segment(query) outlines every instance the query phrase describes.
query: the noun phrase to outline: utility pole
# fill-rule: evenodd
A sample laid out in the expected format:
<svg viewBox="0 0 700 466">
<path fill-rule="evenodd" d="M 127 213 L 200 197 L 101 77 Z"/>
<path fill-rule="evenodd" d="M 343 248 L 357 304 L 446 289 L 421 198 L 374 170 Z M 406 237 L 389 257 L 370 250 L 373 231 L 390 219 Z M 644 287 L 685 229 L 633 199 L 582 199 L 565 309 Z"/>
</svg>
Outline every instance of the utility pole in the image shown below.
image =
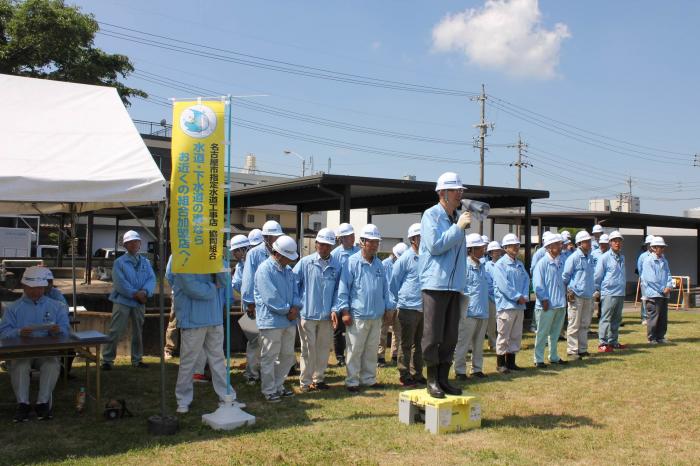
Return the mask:
<svg viewBox="0 0 700 466">
<path fill-rule="evenodd" d="M 510 164 L 510 166 L 514 166 L 517 167 L 517 188 L 520 189 L 522 188 L 522 168 L 532 167 L 532 164 L 523 159 L 526 157 L 525 153 L 527 149 L 528 145 L 522 141 L 521 136 L 519 132 L 519 136 L 517 144 L 506 146 L 512 148 L 517 148 L 518 152 L 518 158 L 516 162 Z"/>
<path fill-rule="evenodd" d="M 487 135 L 487 131 L 489 127 L 493 130 L 493 125 L 486 121 L 485 110 L 485 104 L 487 97 L 485 93 L 485 87 L 482 83 L 482 91 L 479 96 L 471 97 L 470 100 L 480 102 L 480 111 L 481 115 L 480 122 L 473 127 L 478 128 L 480 132 L 479 137 L 478 146 L 480 153 L 480 185 L 483 186 L 485 182 L 484 177 L 485 153 L 485 139 Z"/>
<path fill-rule="evenodd" d="M 517 188 L 520 189 L 522 188 L 522 168 L 532 167 L 531 163 L 527 162 L 525 153 L 527 149 L 528 145 L 522 141 L 520 133 L 518 135 L 518 140 L 517 144 L 511 145 L 506 146 L 512 148 L 517 148 L 518 152 L 518 157 L 516 162 L 510 164 L 511 168 L 513 166 L 517 167 Z M 520 225 L 518 225 L 517 230 L 517 235 L 520 236 Z M 519 207 L 517 212 L 522 213 L 522 208 Z"/>
</svg>

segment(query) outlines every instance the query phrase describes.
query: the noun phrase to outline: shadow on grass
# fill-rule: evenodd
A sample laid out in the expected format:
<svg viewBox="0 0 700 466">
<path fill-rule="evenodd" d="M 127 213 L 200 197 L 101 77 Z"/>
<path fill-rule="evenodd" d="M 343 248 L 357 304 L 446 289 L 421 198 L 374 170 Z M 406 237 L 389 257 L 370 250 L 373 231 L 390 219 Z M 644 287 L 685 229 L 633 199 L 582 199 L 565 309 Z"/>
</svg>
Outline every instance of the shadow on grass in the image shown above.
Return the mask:
<svg viewBox="0 0 700 466">
<path fill-rule="evenodd" d="M 670 339 L 669 343 L 662 345 L 656 345 L 659 346 L 666 346 L 673 345 L 679 343 L 695 343 L 700 342 L 700 337 L 686 337 L 684 338 L 674 338 Z M 652 345 L 648 345 L 646 346 L 650 346 Z"/>
<path fill-rule="evenodd" d="M 482 419 L 482 427 L 486 428 L 493 427 L 498 427 L 533 428 L 542 430 L 565 429 L 574 429 L 582 427 L 602 427 L 602 425 L 585 416 L 558 415 L 550 414 L 532 414 L 534 415 L 520 416 L 514 415 L 505 417 L 498 419 Z"/>
<path fill-rule="evenodd" d="M 0 372 L 0 437 L 4 446 L 0 464 L 25 464 L 83 459 L 89 462 L 98 459 L 109 462 L 109 457 L 127 452 L 245 435 L 255 432 L 307 425 L 315 422 L 308 413 L 321 407 L 321 401 L 305 396 L 297 396 L 275 404 L 264 402 L 258 385 L 249 387 L 238 370 L 232 382 L 237 391 L 238 398 L 247 404 L 245 411 L 256 416 L 256 424 L 231 431 L 215 431 L 202 424 L 200 415 L 213 412 L 217 407 L 217 397 L 211 384 L 194 384 L 194 400 L 187 415 L 178 415 L 180 428 L 177 434 L 167 437 L 154 437 L 147 432 L 147 418 L 160 413 L 160 371 L 154 358 L 149 369 L 132 369 L 126 360 L 119 360 L 113 371 L 102 373 L 103 403 L 110 398 L 124 398 L 134 417 L 108 421 L 96 415 L 95 408 L 101 413 L 104 406 L 95 406 L 94 400 L 89 400 L 87 412 L 76 414 L 74 407 L 76 393 L 85 385 L 83 367 L 74 367 L 74 374 L 79 377 L 65 384 L 60 380 L 54 391 L 54 419 L 50 421 L 38 421 L 33 415 L 28 423 L 12 424 L 15 406 L 8 372 Z M 173 361 L 166 364 L 166 414 L 174 414 L 175 404 L 174 390 L 178 367 Z M 38 380 L 32 380 L 31 395 L 33 401 L 38 385 Z"/>
</svg>

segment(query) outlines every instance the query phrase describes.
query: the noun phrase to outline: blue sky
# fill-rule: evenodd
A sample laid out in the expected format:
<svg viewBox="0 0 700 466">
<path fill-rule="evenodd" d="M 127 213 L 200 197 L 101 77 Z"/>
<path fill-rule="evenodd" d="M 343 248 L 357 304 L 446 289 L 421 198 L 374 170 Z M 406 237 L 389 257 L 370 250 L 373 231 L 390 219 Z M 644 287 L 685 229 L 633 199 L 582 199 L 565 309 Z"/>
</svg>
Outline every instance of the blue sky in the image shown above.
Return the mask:
<svg viewBox="0 0 700 466">
<path fill-rule="evenodd" d="M 627 191 L 626 178 L 632 176 L 632 193 L 641 197 L 642 211 L 679 215 L 684 209 L 700 205 L 700 167 L 693 167 L 693 154 L 700 152 L 696 117 L 700 99 L 697 89 L 700 3 L 692 1 L 556 1 L 552 0 L 452 1 L 298 1 L 150 1 L 115 0 L 73 2 L 100 21 L 145 32 L 270 59 L 370 77 L 476 93 L 483 82 L 490 97 L 486 116 L 496 127 L 487 139 L 486 185 L 515 186 L 515 148 L 509 148 L 521 132 L 532 166 L 523 170 L 523 187 L 551 190 L 551 199 L 534 210 L 585 209 L 589 198 Z M 448 170 L 460 172 L 465 183 L 479 184 L 478 152 L 471 147 L 480 108 L 465 95 L 440 95 L 364 86 L 288 74 L 156 48 L 99 33 L 95 42 L 104 50 L 129 55 L 138 71 L 127 83 L 153 94 L 155 103 L 136 100 L 129 110 L 133 118 L 157 121 L 172 117 L 160 98 L 197 96 L 187 91 L 152 81 L 178 80 L 187 87 L 237 95 L 267 94 L 246 100 L 297 114 L 294 119 L 238 106 L 235 115 L 249 126 L 280 129 L 330 139 L 334 145 L 359 145 L 395 155 L 363 153 L 355 147 L 334 147 L 238 126 L 234 130 L 234 166 L 240 166 L 245 153 L 256 153 L 259 170 L 299 175 L 300 161 L 282 153 L 286 148 L 308 157 L 313 156 L 316 170 L 325 170 L 330 156 L 334 173 L 398 178 L 408 173 L 429 181 Z M 342 122 L 343 129 L 309 122 L 309 117 Z M 387 137 L 387 131 L 421 138 Z M 139 34 L 104 25 L 103 30 Z M 364 127 L 360 132 L 347 130 L 347 124 Z"/>
</svg>

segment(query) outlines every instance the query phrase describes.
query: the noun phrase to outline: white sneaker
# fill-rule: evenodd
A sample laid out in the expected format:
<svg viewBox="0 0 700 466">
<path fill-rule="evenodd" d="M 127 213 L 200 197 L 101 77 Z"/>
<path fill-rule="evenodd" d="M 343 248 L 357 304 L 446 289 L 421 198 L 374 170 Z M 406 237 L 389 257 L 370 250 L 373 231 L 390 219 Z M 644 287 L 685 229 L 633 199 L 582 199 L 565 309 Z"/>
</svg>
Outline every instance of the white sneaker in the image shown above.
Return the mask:
<svg viewBox="0 0 700 466">
<path fill-rule="evenodd" d="M 643 320 L 641 323 L 642 326 L 647 326 L 647 320 Z"/>
<path fill-rule="evenodd" d="M 189 412 L 189 406 L 178 406 L 176 410 L 176 413 L 181 414 L 185 414 Z"/>
</svg>

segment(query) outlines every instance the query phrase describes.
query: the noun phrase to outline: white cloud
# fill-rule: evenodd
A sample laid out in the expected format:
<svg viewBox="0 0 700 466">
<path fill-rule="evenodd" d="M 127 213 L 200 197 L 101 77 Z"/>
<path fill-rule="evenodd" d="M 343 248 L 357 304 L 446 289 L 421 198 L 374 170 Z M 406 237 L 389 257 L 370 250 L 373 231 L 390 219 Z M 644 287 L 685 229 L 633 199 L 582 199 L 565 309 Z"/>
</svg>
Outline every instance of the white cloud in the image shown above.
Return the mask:
<svg viewBox="0 0 700 466">
<path fill-rule="evenodd" d="M 558 23 L 550 30 L 543 28 L 538 0 L 486 0 L 485 6 L 478 9 L 468 9 L 462 12 L 447 15 L 432 30 L 434 50 L 442 52 L 457 51 L 464 53 L 470 63 L 483 67 L 503 71 L 513 76 L 546 79 L 556 78 L 562 40 L 572 37 L 564 23 Z"/>
</svg>

